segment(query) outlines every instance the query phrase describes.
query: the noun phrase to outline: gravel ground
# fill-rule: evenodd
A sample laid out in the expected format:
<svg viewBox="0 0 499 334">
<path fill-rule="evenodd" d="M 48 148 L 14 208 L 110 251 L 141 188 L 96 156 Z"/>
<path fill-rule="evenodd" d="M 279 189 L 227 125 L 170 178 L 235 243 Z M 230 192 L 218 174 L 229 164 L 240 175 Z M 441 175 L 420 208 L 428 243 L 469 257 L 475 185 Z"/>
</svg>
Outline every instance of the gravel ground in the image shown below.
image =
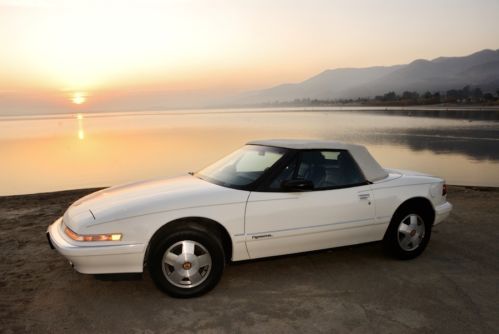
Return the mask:
<svg viewBox="0 0 499 334">
<path fill-rule="evenodd" d="M 141 277 L 136 275 L 95 277 L 74 272 L 64 259 L 48 247 L 45 235 L 46 226 L 59 217 L 70 203 L 93 190 L 81 190 L 21 196 L 0 197 L 0 332 L 7 333 L 39 332 L 64 333 L 71 331 L 81 333 L 187 333 L 192 332 L 217 333 L 221 332 L 234 333 L 310 333 L 323 332 L 416 333 L 427 332 L 450 333 L 498 333 L 499 323 L 499 189 L 478 189 L 453 186 L 449 188 L 449 200 L 456 206 L 448 220 L 434 228 L 431 241 L 423 256 L 411 261 L 398 261 L 385 256 L 379 243 L 374 243 L 330 250 L 233 264 L 227 267 L 220 284 L 211 292 L 203 297 L 187 300 L 172 299 L 156 289 L 147 273 Z"/>
</svg>

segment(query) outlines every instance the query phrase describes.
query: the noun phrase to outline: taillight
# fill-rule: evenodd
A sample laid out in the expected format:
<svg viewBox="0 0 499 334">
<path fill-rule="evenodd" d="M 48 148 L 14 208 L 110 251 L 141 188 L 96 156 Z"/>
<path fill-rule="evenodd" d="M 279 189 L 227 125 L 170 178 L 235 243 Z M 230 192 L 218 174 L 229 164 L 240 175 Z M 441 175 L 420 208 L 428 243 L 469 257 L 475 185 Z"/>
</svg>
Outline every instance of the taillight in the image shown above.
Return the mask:
<svg viewBox="0 0 499 334">
<path fill-rule="evenodd" d="M 447 194 L 447 186 L 444 182 L 442 189 L 442 196 L 448 195 Z"/>
</svg>

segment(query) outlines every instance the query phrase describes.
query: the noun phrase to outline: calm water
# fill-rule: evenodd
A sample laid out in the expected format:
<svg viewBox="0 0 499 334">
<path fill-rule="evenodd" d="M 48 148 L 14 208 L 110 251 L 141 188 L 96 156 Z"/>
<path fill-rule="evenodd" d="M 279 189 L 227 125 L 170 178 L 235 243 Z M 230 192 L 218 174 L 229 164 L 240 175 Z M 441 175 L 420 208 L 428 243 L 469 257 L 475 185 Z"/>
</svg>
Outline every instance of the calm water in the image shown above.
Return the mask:
<svg viewBox="0 0 499 334">
<path fill-rule="evenodd" d="M 0 195 L 20 194 L 112 185 L 139 179 L 176 176 L 199 169 L 239 147 L 249 140 L 268 138 L 314 138 L 339 140 L 364 144 L 384 167 L 418 170 L 443 177 L 451 184 L 490 186 L 499 186 L 499 122 L 389 115 L 378 112 L 274 110 L 273 109 L 247 111 L 204 111 L 90 114 L 32 117 L 0 117 Z"/>
</svg>

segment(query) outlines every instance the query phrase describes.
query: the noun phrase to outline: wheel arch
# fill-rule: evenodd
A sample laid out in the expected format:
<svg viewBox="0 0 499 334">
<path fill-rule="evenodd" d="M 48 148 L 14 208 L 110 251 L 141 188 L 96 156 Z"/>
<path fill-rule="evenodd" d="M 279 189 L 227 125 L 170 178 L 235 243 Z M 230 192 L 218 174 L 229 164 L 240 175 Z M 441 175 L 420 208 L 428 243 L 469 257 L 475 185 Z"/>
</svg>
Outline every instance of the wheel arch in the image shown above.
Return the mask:
<svg viewBox="0 0 499 334">
<path fill-rule="evenodd" d="M 151 246 L 161 234 L 166 233 L 170 230 L 178 229 L 188 223 L 192 226 L 197 226 L 218 234 L 219 237 L 226 255 L 226 263 L 231 260 L 233 251 L 232 240 L 226 228 L 218 222 L 209 218 L 193 216 L 191 217 L 185 217 L 176 219 L 166 223 L 156 230 L 149 240 L 144 257 L 144 264 L 146 264 Z"/>
<path fill-rule="evenodd" d="M 432 203 L 428 198 L 422 197 L 413 197 L 408 199 L 407 199 L 400 204 L 394 212 L 390 221 L 390 225 L 392 224 L 394 219 L 397 215 L 400 212 L 411 209 L 415 210 L 418 212 L 425 214 L 424 218 L 428 219 L 431 223 L 433 225 L 435 218 L 435 210 Z M 386 237 L 386 231 L 385 234 Z"/>
</svg>

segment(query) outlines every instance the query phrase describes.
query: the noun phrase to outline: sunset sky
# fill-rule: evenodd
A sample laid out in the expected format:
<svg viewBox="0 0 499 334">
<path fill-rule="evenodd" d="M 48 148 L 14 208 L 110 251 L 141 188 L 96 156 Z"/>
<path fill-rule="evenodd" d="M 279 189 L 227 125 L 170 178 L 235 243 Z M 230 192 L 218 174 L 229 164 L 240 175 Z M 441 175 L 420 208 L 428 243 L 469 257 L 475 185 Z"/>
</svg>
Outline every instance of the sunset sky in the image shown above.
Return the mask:
<svg viewBox="0 0 499 334">
<path fill-rule="evenodd" d="M 10 114 L 82 109 L 95 110 L 139 109 L 157 106 L 197 106 L 213 102 L 224 96 L 283 83 L 301 81 L 326 69 L 342 67 L 359 67 L 406 63 L 418 58 L 430 59 L 441 56 L 461 56 L 487 48 L 499 48 L 499 0 L 489 0 L 351 1 L 319 0 L 297 1 L 245 1 L 241 0 L 217 1 L 173 0 L 156 1 L 0 0 L 0 114 Z"/>
</svg>

